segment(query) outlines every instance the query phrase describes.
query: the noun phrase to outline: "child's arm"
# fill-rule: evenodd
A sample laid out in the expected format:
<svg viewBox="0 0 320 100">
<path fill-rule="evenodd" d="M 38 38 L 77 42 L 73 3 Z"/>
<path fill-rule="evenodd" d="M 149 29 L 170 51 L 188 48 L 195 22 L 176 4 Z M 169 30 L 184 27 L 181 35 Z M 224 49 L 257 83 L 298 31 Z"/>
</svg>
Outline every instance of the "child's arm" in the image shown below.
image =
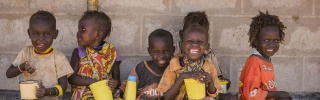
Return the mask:
<svg viewBox="0 0 320 100">
<path fill-rule="evenodd" d="M 180 77 L 178 77 L 177 81 L 173 84 L 171 88 L 166 92 L 165 91 L 164 98 L 166 100 L 171 100 L 175 99 L 175 98 L 178 94 L 182 85 L 183 85 L 184 81 L 184 79 L 190 78 L 194 78 L 199 77 L 196 75 L 200 75 L 199 73 L 201 72 L 185 72 L 181 74 Z"/>
<path fill-rule="evenodd" d="M 112 73 L 111 71 L 112 77 L 114 79 L 109 79 L 108 83 L 108 87 L 109 86 L 113 89 L 111 90 L 118 88 L 119 87 L 121 83 L 120 80 L 120 67 L 119 69 L 120 63 L 122 61 L 115 61 L 112 67 Z"/>
<path fill-rule="evenodd" d="M 211 94 L 215 94 L 217 91 L 216 87 L 214 83 L 214 81 L 212 75 L 206 72 L 202 72 L 201 74 L 202 74 L 201 78 L 199 78 L 200 81 L 206 83 L 208 83 L 208 93 Z M 217 77 L 216 80 L 218 80 Z"/>
<path fill-rule="evenodd" d="M 291 100 L 292 98 L 289 94 L 288 92 L 282 91 L 269 91 L 266 97 L 266 99 L 287 99 Z"/>
<path fill-rule="evenodd" d="M 30 65 L 26 60 L 25 62 L 16 67 L 12 64 L 7 70 L 6 73 L 7 78 L 12 78 L 17 76 L 23 72 L 21 71 L 26 71 L 31 74 L 35 71 L 35 68 L 34 67 L 30 67 Z"/>
<path fill-rule="evenodd" d="M 165 92 L 164 96 L 164 100 L 171 100 L 175 99 L 176 95 L 178 95 L 178 93 L 180 89 L 180 88 L 183 84 L 184 83 L 183 78 L 184 80 L 183 76 L 180 76 L 177 80 L 167 92 Z"/>
<path fill-rule="evenodd" d="M 68 79 L 67 75 L 64 76 L 59 78 L 58 81 L 58 86 L 59 84 L 62 88 L 63 90 L 63 94 L 66 90 L 68 85 Z"/>
<path fill-rule="evenodd" d="M 16 67 L 13 65 L 12 65 L 7 69 L 6 74 L 7 78 L 12 78 L 17 76 L 22 73 L 22 72 L 19 71 L 18 67 Z M 23 70 L 21 66 L 20 68 L 23 72 L 25 69 L 24 68 Z"/>
<path fill-rule="evenodd" d="M 74 71 L 74 73 L 70 76 L 68 80 L 71 85 L 84 86 L 88 86 L 93 83 L 96 82 L 97 82 L 97 80 L 92 78 L 86 78 L 82 77 L 77 74 L 79 69 L 78 65 L 79 63 L 79 59 L 80 59 L 78 55 L 78 49 L 77 48 L 73 50 L 75 51 L 73 51 L 70 63 L 72 68 Z"/>
</svg>

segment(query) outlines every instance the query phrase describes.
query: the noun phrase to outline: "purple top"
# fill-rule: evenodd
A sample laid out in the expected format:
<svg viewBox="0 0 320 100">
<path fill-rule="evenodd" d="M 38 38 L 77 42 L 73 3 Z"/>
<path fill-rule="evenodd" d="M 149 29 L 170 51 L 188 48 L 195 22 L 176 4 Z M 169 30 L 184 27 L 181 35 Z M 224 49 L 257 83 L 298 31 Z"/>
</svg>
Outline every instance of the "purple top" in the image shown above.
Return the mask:
<svg viewBox="0 0 320 100">
<path fill-rule="evenodd" d="M 80 47 L 78 47 L 78 54 L 80 58 L 86 56 L 86 52 L 85 52 L 84 48 Z M 120 61 L 121 63 L 122 60 L 118 52 L 117 51 L 116 49 L 116 60 L 114 61 Z"/>
</svg>

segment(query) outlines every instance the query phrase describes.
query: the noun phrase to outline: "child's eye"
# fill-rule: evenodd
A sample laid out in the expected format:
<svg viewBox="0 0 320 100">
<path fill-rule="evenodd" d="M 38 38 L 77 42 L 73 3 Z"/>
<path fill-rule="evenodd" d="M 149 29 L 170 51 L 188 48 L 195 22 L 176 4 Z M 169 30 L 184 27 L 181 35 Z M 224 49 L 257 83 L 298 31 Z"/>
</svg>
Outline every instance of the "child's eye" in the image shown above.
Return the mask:
<svg viewBox="0 0 320 100">
<path fill-rule="evenodd" d="M 276 39 L 275 42 L 280 42 L 280 40 L 278 39 Z"/>
<path fill-rule="evenodd" d="M 43 35 L 52 35 L 48 32 Z"/>
<path fill-rule="evenodd" d="M 197 44 L 203 44 L 205 42 L 201 41 L 197 41 Z"/>
<path fill-rule="evenodd" d="M 78 28 L 78 31 L 85 31 L 85 28 Z"/>
<path fill-rule="evenodd" d="M 158 51 L 154 51 L 151 53 L 158 53 Z"/>
<path fill-rule="evenodd" d="M 266 39 L 267 40 L 263 40 L 266 42 L 270 41 Z"/>
<path fill-rule="evenodd" d="M 191 40 L 186 41 L 187 44 L 192 44 L 194 42 Z"/>
<path fill-rule="evenodd" d="M 38 33 L 34 32 L 31 32 L 32 35 L 36 35 Z"/>
</svg>

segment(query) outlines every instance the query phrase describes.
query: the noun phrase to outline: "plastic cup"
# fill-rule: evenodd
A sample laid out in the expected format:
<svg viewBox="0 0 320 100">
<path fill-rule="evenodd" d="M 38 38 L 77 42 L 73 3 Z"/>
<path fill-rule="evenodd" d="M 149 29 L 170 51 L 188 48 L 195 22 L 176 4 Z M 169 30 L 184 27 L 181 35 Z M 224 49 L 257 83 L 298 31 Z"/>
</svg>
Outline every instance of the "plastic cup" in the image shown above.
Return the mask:
<svg viewBox="0 0 320 100">
<path fill-rule="evenodd" d="M 100 81 L 93 83 L 90 85 L 89 86 L 91 90 L 95 100 L 113 100 L 113 96 L 109 86 L 107 86 L 107 80 L 104 80 Z"/>
<path fill-rule="evenodd" d="M 194 79 L 184 79 L 184 82 L 186 87 L 188 98 L 190 100 L 198 100 L 202 99 L 206 96 L 205 89 L 205 85 L 204 83 L 200 83 Z"/>
</svg>

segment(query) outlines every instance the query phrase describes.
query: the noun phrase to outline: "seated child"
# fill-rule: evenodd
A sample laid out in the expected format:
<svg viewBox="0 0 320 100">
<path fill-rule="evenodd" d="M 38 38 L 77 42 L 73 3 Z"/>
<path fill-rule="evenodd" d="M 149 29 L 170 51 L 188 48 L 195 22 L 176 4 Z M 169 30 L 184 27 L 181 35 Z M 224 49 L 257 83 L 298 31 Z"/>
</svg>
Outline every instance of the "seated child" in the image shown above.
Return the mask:
<svg viewBox="0 0 320 100">
<path fill-rule="evenodd" d="M 109 43 L 104 41 L 105 38 L 110 35 L 111 29 L 111 21 L 109 17 L 105 13 L 96 11 L 86 11 L 78 23 L 78 31 L 77 36 L 79 48 L 75 48 L 72 55 L 71 61 L 71 65 L 75 73 L 69 78 L 69 82 L 72 86 L 72 90 L 73 94 L 71 99 L 78 100 L 84 100 L 93 99 L 93 96 L 89 87 L 88 86 L 93 83 L 103 80 L 108 80 L 106 84 L 107 85 L 115 92 L 120 83 L 120 74 L 119 67 L 121 60 L 114 46 Z"/>
<path fill-rule="evenodd" d="M 179 35 L 181 40 L 177 43 L 175 45 L 176 49 L 174 55 L 182 54 L 183 53 L 181 47 L 183 40 L 182 42 L 183 36 L 183 31 L 187 29 L 190 25 L 195 23 L 198 24 L 204 28 L 209 32 L 209 25 L 210 25 L 209 21 L 205 12 L 196 11 L 194 12 L 190 12 L 184 17 L 184 21 L 183 28 L 184 29 L 180 30 Z M 228 89 L 230 88 L 230 84 L 231 84 L 230 80 L 223 77 L 222 74 L 217 58 L 213 50 L 212 50 L 209 46 L 207 50 L 206 50 L 204 55 L 205 59 L 206 59 L 216 67 L 218 77 L 222 80 L 224 80 L 228 81 L 227 88 Z"/>
<path fill-rule="evenodd" d="M 181 47 L 183 40 L 182 42 L 183 36 L 183 31 L 187 29 L 190 25 L 194 24 L 198 24 L 202 27 L 208 31 L 209 31 L 209 25 L 210 25 L 209 21 L 205 12 L 196 11 L 194 12 L 189 12 L 186 17 L 185 15 L 184 21 L 183 28 L 184 29 L 180 30 L 179 34 L 181 41 L 175 44 L 175 48 L 176 46 L 177 48 L 175 51 L 174 55 L 177 55 L 183 53 L 181 48 L 180 50 L 180 46 Z M 228 82 L 227 83 L 226 86 L 226 90 L 228 90 L 230 88 L 231 82 L 229 79 L 223 77 L 217 58 L 213 50 L 212 50 L 209 46 L 207 50 L 205 50 L 204 57 L 206 59 L 215 66 L 219 80 Z M 219 90 L 219 91 L 223 92 L 223 93 L 219 93 L 219 98 L 222 99 L 237 99 L 235 95 L 234 97 L 233 95 L 228 93 L 224 93 L 228 91 Z M 224 67 L 226 67 L 225 65 Z"/>
<path fill-rule="evenodd" d="M 202 27 L 198 24 L 192 24 L 183 32 L 183 36 L 182 49 L 185 55 L 180 55 L 172 58 L 169 65 L 166 69 L 160 82 L 158 86 L 158 92 L 164 92 L 164 96 L 165 100 L 177 100 L 188 99 L 186 92 L 186 90 L 183 79 L 193 78 L 203 83 L 207 84 L 206 88 L 208 95 L 211 99 L 216 97 L 219 92 L 218 92 L 221 88 L 217 74 L 215 66 L 206 59 L 204 57 L 205 51 L 209 47 L 208 40 L 208 34 L 206 29 Z"/>
<path fill-rule="evenodd" d="M 284 40 L 285 33 L 282 31 L 286 28 L 283 24 L 279 19 L 278 16 L 270 15 L 267 11 L 266 13 L 260 12 L 260 14 L 253 18 L 251 23 L 249 33 L 248 32 L 250 46 L 255 49 L 253 53 L 247 60 L 242 70 L 240 78 L 240 86 L 239 90 L 240 94 L 242 100 L 252 100 L 275 99 L 292 99 L 288 93 L 283 91 L 276 91 L 276 84 L 274 78 L 275 78 L 274 73 L 274 68 L 270 57 L 274 55 L 278 50 L 280 45 Z"/>
<path fill-rule="evenodd" d="M 163 93 L 157 90 L 158 84 L 160 81 L 165 70 L 169 64 L 170 59 L 173 55 L 174 49 L 173 42 L 173 38 L 172 34 L 168 31 L 161 29 L 157 29 L 150 34 L 148 38 L 148 43 L 149 45 L 148 50 L 149 54 L 152 58 L 152 60 L 140 62 L 136 67 L 132 69 L 130 75 L 135 76 L 136 76 L 137 80 L 137 100 L 154 100 L 163 99 Z M 123 91 L 125 88 L 125 83 L 121 85 Z"/>
<path fill-rule="evenodd" d="M 52 42 L 56 38 L 58 34 L 58 30 L 56 30 L 56 20 L 54 16 L 50 13 L 46 11 L 39 11 L 31 16 L 29 23 L 28 35 L 32 42 L 32 46 L 25 47 L 18 55 L 6 72 L 7 77 L 12 78 L 21 75 L 25 81 L 31 80 L 35 80 L 40 82 L 39 87 L 37 90 L 36 96 L 42 100 L 49 100 L 53 99 L 58 100 L 63 94 L 66 90 L 68 85 L 67 81 L 67 77 L 71 75 L 73 71 L 67 59 L 63 53 L 57 50 L 52 48 Z"/>
</svg>

